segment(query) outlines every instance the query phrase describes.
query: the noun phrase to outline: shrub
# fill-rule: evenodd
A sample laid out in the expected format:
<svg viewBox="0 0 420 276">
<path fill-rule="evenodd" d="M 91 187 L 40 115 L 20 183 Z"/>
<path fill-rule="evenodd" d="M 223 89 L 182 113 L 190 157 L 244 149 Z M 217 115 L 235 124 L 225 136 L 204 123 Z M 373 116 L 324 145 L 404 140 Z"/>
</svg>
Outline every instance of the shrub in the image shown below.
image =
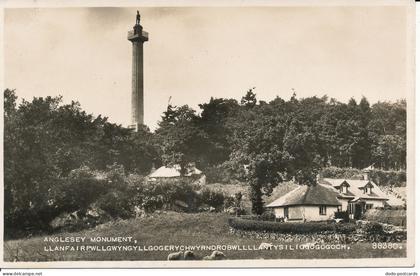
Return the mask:
<svg viewBox="0 0 420 276">
<path fill-rule="evenodd" d="M 231 196 L 226 196 L 228 197 L 225 197 L 223 205 L 224 209 L 227 209 L 231 207 L 236 207 L 235 198 Z"/>
<path fill-rule="evenodd" d="M 197 185 L 193 184 L 191 180 L 186 178 L 179 179 L 161 179 L 161 180 L 145 182 L 136 186 L 137 195 L 136 198 L 136 205 L 140 205 L 148 212 L 152 212 L 159 209 L 166 209 L 173 210 L 175 207 L 175 202 L 180 201 L 186 204 L 188 211 L 195 211 L 198 207 L 200 199 L 197 192 L 199 188 Z"/>
<path fill-rule="evenodd" d="M 349 213 L 346 211 L 342 211 L 338 212 L 335 212 L 334 218 L 339 219 L 343 219 L 345 223 L 346 222 L 349 222 Z"/>
<path fill-rule="evenodd" d="M 363 226 L 363 230 L 367 233 L 371 235 L 375 235 L 377 234 L 379 235 L 384 233 L 383 227 L 380 223 L 374 222 L 369 222 Z"/>
<path fill-rule="evenodd" d="M 149 213 L 153 212 L 164 207 L 164 203 L 161 196 L 154 196 L 144 195 L 142 200 L 142 204 L 141 205 L 144 210 Z"/>
<path fill-rule="evenodd" d="M 335 178 L 356 179 L 360 179 L 363 177 L 363 173 L 359 170 L 354 168 L 343 168 L 331 166 L 329 167 L 323 168 L 320 174 L 323 178 Z"/>
<path fill-rule="evenodd" d="M 131 217 L 133 213 L 131 204 L 131 193 L 125 192 L 114 190 L 116 191 L 111 191 L 104 195 L 99 198 L 96 203 L 98 207 L 107 213 L 114 218 L 127 218 Z"/>
<path fill-rule="evenodd" d="M 235 192 L 234 198 L 235 196 L 235 203 L 237 207 L 240 207 L 241 205 L 242 200 L 243 196 L 241 192 L 240 191 L 236 193 Z"/>
<path fill-rule="evenodd" d="M 335 228 L 335 232 L 343 234 L 348 234 L 352 233 L 356 231 L 356 225 L 352 223 L 344 223 L 340 224 L 334 224 Z"/>
<path fill-rule="evenodd" d="M 59 213 L 78 211 L 84 213 L 90 206 L 95 205 L 113 217 L 127 218 L 131 216 L 134 196 L 136 195 L 134 187 L 128 182 L 124 172 L 124 168 L 119 165 L 108 166 L 106 171 L 94 171 L 86 167 L 84 167 L 71 171 L 68 177 L 64 178 L 63 183 L 57 184 L 55 188 L 52 192 L 54 196 L 51 204 L 61 211 Z"/>
<path fill-rule="evenodd" d="M 260 217 L 261 220 L 266 221 L 275 221 L 276 216 L 275 215 L 272 211 L 265 211 Z"/>
<path fill-rule="evenodd" d="M 225 198 L 222 192 L 208 189 L 207 190 L 206 188 L 202 190 L 200 194 L 200 202 L 211 206 L 217 209 L 219 209 L 223 206 Z"/>
<path fill-rule="evenodd" d="M 96 172 L 87 167 L 81 167 L 81 168 L 73 170 L 69 173 L 68 177 L 65 178 L 54 187 L 51 192 L 52 196 L 51 205 L 54 205 L 56 209 L 60 210 L 60 212 L 71 212 L 82 209 L 86 209 L 89 205 L 95 201 L 98 197 L 107 192 L 106 179 L 96 177 Z"/>
<path fill-rule="evenodd" d="M 114 165 L 107 166 L 107 168 L 105 172 L 105 177 L 107 184 L 108 188 L 120 190 L 126 190 L 128 186 L 128 183 L 124 168 L 122 165 L 116 164 L 112 164 Z"/>
<path fill-rule="evenodd" d="M 239 218 L 229 218 L 228 223 L 231 227 L 239 230 L 252 231 L 272 232 L 279 233 L 319 233 L 328 231 L 338 233 L 346 233 L 346 234 L 356 231 L 356 225 L 352 224 L 328 224 L 324 222 L 317 222 L 295 223 L 284 223 L 243 219 Z"/>
</svg>

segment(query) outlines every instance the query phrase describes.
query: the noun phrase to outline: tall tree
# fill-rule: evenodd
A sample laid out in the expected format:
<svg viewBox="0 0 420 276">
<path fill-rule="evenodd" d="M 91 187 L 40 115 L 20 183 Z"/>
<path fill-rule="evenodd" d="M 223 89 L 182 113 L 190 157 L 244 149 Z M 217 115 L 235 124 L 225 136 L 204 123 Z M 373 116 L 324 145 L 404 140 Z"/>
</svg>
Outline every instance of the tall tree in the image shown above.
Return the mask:
<svg viewBox="0 0 420 276">
<path fill-rule="evenodd" d="M 283 181 L 282 175 L 286 167 L 283 161 L 283 138 L 285 130 L 284 118 L 275 106 L 270 104 L 265 104 L 261 105 L 257 105 L 250 109 L 246 106 L 227 122 L 232 131 L 230 138 L 230 143 L 232 146 L 231 160 L 247 168 L 246 178 L 249 185 L 252 203 L 252 209 L 254 213 L 261 214 L 263 210 L 263 203 L 262 196 L 271 194 L 273 188 Z M 279 105 L 284 105 L 284 102 L 278 101 Z"/>
<path fill-rule="evenodd" d="M 228 139 L 231 134 L 230 128 L 226 124 L 229 118 L 233 117 L 238 111 L 239 105 L 236 100 L 233 99 L 211 98 L 208 103 L 200 104 L 199 106 L 202 110 L 200 115 L 198 124 L 201 129 L 205 132 L 209 142 L 207 148 L 202 148 L 203 152 L 205 152 L 205 163 L 209 165 L 213 165 L 222 163 L 228 160 L 231 150 Z"/>
<path fill-rule="evenodd" d="M 165 164 L 171 166 L 179 165 L 181 175 L 185 175 L 188 171 L 190 165 L 194 163 L 199 165 L 203 158 L 202 148 L 206 146 L 208 140 L 206 134 L 198 126 L 198 117 L 195 113 L 195 111 L 186 105 L 180 107 L 176 107 L 169 105 L 160 123 L 156 133 L 160 142 L 162 153 L 162 159 Z"/>
</svg>

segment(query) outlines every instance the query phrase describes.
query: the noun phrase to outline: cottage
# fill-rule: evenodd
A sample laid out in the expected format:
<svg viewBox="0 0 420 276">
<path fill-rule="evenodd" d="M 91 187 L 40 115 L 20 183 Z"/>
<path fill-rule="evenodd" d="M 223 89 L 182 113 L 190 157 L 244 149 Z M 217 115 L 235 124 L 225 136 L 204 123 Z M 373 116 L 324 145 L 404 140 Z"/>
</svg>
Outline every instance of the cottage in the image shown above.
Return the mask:
<svg viewBox="0 0 420 276">
<path fill-rule="evenodd" d="M 326 178 L 320 181 L 325 184 L 329 184 L 337 193 L 337 198 L 341 204 L 340 210 L 348 212 L 351 218 L 359 219 L 365 211 L 372 208 L 385 207 L 389 197 L 383 192 L 379 188 L 373 181 L 367 179 L 361 180 L 333 179 Z"/>
<path fill-rule="evenodd" d="M 373 169 L 373 165 L 362 170 L 364 174 L 362 180 L 336 179 L 326 178 L 318 180 L 318 184 L 314 186 L 301 186 L 295 189 L 269 204 L 265 207 L 274 209 L 275 217 L 282 218 L 288 218 L 289 220 L 308 221 L 325 220 L 333 218 L 336 211 L 347 211 L 351 219 L 360 219 L 367 210 L 374 208 L 381 208 L 391 206 L 395 207 L 404 205 L 404 201 L 393 196 L 385 194 L 368 176 L 369 172 Z"/>
<path fill-rule="evenodd" d="M 151 181 L 155 181 L 159 179 L 169 179 L 178 178 L 181 176 L 180 171 L 180 167 L 178 166 L 171 166 L 173 167 L 166 166 L 162 166 L 156 170 L 150 174 L 149 173 L 148 179 Z M 206 183 L 206 178 L 202 171 L 196 168 L 197 167 L 193 167 L 189 169 L 188 170 L 188 171 L 185 175 L 185 177 L 192 177 L 195 179 L 197 179 L 197 183 L 203 185 Z"/>
<path fill-rule="evenodd" d="M 288 221 L 320 221 L 334 218 L 334 214 L 341 207 L 341 203 L 338 201 L 336 192 L 328 186 L 318 184 L 310 186 L 304 185 L 297 188 L 267 205 L 266 207 L 274 210 L 275 218 L 287 218 Z"/>
</svg>

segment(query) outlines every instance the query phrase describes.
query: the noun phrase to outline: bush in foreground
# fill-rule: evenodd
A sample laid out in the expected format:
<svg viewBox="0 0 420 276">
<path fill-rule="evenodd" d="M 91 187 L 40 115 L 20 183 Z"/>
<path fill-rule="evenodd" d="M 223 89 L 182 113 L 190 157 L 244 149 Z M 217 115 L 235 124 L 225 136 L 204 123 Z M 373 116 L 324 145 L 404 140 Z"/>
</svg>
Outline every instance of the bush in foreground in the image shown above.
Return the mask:
<svg viewBox="0 0 420 276">
<path fill-rule="evenodd" d="M 200 198 L 201 203 L 203 203 L 213 207 L 217 209 L 221 209 L 223 206 L 225 201 L 225 197 L 223 193 L 221 191 L 206 189 L 206 188 L 201 191 Z M 230 203 L 231 200 L 227 199 L 227 204 Z"/>
<path fill-rule="evenodd" d="M 374 222 L 370 222 L 363 226 L 364 231 L 369 234 L 374 235 L 380 235 L 384 233 L 384 231 L 383 227 L 380 223 Z"/>
</svg>

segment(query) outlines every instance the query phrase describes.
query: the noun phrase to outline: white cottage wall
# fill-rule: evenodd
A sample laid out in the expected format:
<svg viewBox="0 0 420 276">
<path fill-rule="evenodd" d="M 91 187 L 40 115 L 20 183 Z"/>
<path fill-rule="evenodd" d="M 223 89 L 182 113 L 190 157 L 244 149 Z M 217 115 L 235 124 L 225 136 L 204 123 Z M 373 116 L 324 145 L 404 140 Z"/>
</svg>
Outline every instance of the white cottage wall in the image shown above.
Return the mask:
<svg viewBox="0 0 420 276">
<path fill-rule="evenodd" d="M 337 206 L 326 206 L 326 214 L 324 215 L 320 215 L 319 210 L 320 206 L 305 206 L 304 209 L 303 215 L 307 222 L 308 221 L 317 221 L 333 219 L 334 215 L 337 210 Z"/>
<path fill-rule="evenodd" d="M 373 208 L 382 207 L 386 206 L 385 205 L 385 201 L 383 200 L 374 200 L 364 199 L 362 200 L 366 202 L 366 204 L 372 204 L 373 206 Z"/>
<path fill-rule="evenodd" d="M 349 199 L 338 199 L 338 200 L 341 204 L 342 211 L 346 211 L 348 208 L 348 203 L 349 205 L 348 200 Z"/>
</svg>

